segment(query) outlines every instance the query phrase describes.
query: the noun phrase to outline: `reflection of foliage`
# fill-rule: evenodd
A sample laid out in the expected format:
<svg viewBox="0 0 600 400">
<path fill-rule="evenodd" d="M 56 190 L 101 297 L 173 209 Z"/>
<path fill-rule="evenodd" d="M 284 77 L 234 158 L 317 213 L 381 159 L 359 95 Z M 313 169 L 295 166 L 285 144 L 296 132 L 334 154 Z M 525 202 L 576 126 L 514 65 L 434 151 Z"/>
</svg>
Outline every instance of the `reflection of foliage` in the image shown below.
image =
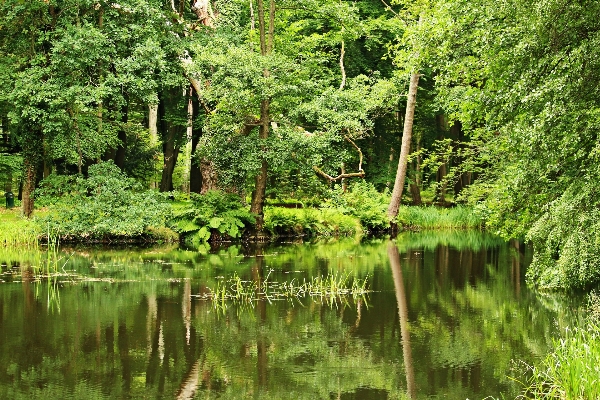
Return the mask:
<svg viewBox="0 0 600 400">
<path fill-rule="evenodd" d="M 28 281 L 18 285 L 0 285 L 0 324 L 13 333 L 0 343 L 0 362 L 8 380 L 0 379 L 0 397 L 64 397 L 85 389 L 88 382 L 98 382 L 97 397 L 172 397 L 194 369 L 198 372 L 198 398 L 291 398 L 308 399 L 350 396 L 404 398 L 406 385 L 395 295 L 384 239 L 361 243 L 351 238 L 318 244 L 313 243 L 265 247 L 256 254 L 237 245 L 204 254 L 172 248 L 95 250 L 88 248 L 69 249 L 68 254 L 74 253 L 65 269 L 95 281 L 59 286 L 61 311 L 50 315 L 46 310 L 47 288 Z M 409 234 L 399 240 L 408 307 L 416 383 L 421 395 L 444 395 L 450 398 L 482 397 L 503 394 L 506 398 L 519 393 L 520 387 L 509 380 L 512 359 L 531 360 L 545 353 L 555 330 L 574 323 L 572 308 L 559 298 L 554 309 L 546 308 L 536 295 L 518 284 L 520 276 L 514 257 L 520 255 L 489 237 L 477 239 L 458 232 L 440 235 L 437 247 L 431 234 Z M 191 296 L 205 293 L 236 274 L 240 280 L 260 285 L 269 282 L 287 283 L 326 275 L 369 277 L 370 289 L 368 308 L 360 298 L 332 304 L 320 302 L 258 301 L 251 308 L 231 302 L 228 307 L 216 313 L 212 303 L 194 300 Z M 17 259 L 26 255 L 4 252 L 0 259 Z M 80 385 L 64 385 L 59 393 L 58 384 L 67 381 L 81 381 Z M 479 246 L 477 251 L 468 250 L 469 243 Z M 35 258 L 20 265 L 34 265 Z"/>
</svg>

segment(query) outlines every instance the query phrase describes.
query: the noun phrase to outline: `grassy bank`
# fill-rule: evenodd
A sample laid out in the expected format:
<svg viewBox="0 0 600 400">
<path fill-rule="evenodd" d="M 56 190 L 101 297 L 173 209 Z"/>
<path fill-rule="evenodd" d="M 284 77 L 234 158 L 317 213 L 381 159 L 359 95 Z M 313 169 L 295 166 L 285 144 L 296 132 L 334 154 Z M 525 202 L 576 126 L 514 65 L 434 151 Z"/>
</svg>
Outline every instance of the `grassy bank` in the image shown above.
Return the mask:
<svg viewBox="0 0 600 400">
<path fill-rule="evenodd" d="M 8 210 L 3 208 L 4 209 L 0 209 L 0 246 L 7 247 L 34 247 L 38 245 L 38 240 L 41 233 L 40 227 L 34 222 L 20 217 L 20 209 L 12 209 Z"/>
<path fill-rule="evenodd" d="M 405 229 L 430 230 L 459 229 L 483 229 L 483 221 L 479 216 L 474 213 L 472 208 L 464 206 L 459 205 L 449 208 L 443 208 L 432 206 L 417 207 L 407 206 L 401 206 L 397 219 L 397 223 Z"/>
<path fill-rule="evenodd" d="M 62 241 L 101 242 L 126 242 L 130 241 L 169 242 L 187 238 L 193 243 L 240 240 L 245 232 L 254 229 L 254 217 L 243 204 L 225 201 L 220 196 L 197 197 L 187 202 L 166 202 L 167 209 L 163 208 L 163 217 L 146 221 L 138 216 L 142 212 L 138 206 L 130 216 L 126 207 L 119 210 L 89 209 L 80 210 L 76 207 L 51 207 L 31 220 L 20 217 L 20 210 L 1 210 L 0 215 L 0 246 L 35 246 L 49 228 L 58 233 Z M 268 206 L 265 210 L 265 233 L 272 237 L 326 237 L 353 236 L 367 234 L 388 234 L 388 226 L 384 207 L 367 211 L 348 207 L 292 208 Z M 469 208 L 461 206 L 450 208 L 401 206 L 397 221 L 404 231 L 443 230 L 463 230 L 482 229 L 483 223 Z"/>
<path fill-rule="evenodd" d="M 591 323 L 584 327 L 567 330 L 563 337 L 554 342 L 554 350 L 543 361 L 539 366 L 531 367 L 532 376 L 526 386 L 523 397 L 529 399 L 600 399 L 600 328 L 597 324 Z"/>
<path fill-rule="evenodd" d="M 531 375 L 525 386 L 522 398 L 531 399 L 600 399 L 600 295 L 596 292 L 592 292 L 589 296 L 588 320 L 584 326 L 566 329 L 560 338 L 556 339 L 553 344 L 553 351 L 538 365 L 530 367 Z"/>
</svg>

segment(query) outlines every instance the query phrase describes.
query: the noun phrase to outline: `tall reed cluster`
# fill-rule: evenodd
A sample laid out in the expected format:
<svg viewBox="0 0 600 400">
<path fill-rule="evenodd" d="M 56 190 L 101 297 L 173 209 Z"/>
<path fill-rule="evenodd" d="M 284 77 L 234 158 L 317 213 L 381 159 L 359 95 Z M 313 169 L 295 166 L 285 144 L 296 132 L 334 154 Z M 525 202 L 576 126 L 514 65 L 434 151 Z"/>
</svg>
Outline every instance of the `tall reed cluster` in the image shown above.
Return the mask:
<svg viewBox="0 0 600 400">
<path fill-rule="evenodd" d="M 19 218 L 9 219 L 4 220 L 0 219 L 0 246 L 5 247 L 23 247 L 30 248 L 37 247 L 39 243 L 39 238 L 41 234 L 40 228 L 32 221 Z"/>
<path fill-rule="evenodd" d="M 547 355 L 540 366 L 531 367 L 532 376 L 526 386 L 523 397 L 531 399 L 600 399 L 600 327 L 593 322 L 582 328 L 568 329 L 562 338 L 555 341 L 553 352 Z"/>
<path fill-rule="evenodd" d="M 472 208 L 459 205 L 449 208 L 441 208 L 432 206 L 424 207 L 416 207 L 412 206 L 400 208 L 397 218 L 398 224 L 409 229 L 421 229 L 425 230 L 432 229 L 481 229 L 483 226 L 483 221 L 478 215 L 474 213 Z"/>
</svg>

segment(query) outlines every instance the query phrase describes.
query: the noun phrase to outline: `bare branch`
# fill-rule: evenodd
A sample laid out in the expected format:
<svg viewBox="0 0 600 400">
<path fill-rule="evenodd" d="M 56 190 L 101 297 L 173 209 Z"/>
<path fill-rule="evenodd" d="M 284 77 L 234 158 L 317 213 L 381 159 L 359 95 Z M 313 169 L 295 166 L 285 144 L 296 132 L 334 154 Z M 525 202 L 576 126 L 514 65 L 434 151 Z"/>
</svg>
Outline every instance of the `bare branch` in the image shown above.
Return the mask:
<svg viewBox="0 0 600 400">
<path fill-rule="evenodd" d="M 343 90 L 345 86 L 346 82 L 346 73 L 344 65 L 345 45 L 344 40 L 342 40 L 341 43 L 340 61 L 339 62 L 342 76 L 342 80 L 340 85 L 339 90 Z"/>
<path fill-rule="evenodd" d="M 336 177 L 333 177 L 329 175 L 316 166 L 313 166 L 313 170 L 319 175 L 328 180 L 331 182 L 333 182 L 346 178 L 356 178 L 354 177 L 364 178 L 365 174 L 365 173 L 366 172 L 362 171 L 355 173 L 347 173 L 341 174 Z"/>
<path fill-rule="evenodd" d="M 344 172 L 336 177 L 332 177 L 316 166 L 313 166 L 313 169 L 317 174 L 331 182 L 335 182 L 342 179 L 351 178 L 365 178 L 365 173 L 362 167 L 363 158 L 363 154 L 361 150 L 348 136 L 344 136 L 345 140 L 352 144 L 359 154 L 359 161 L 358 172 L 352 173 L 344 173 Z"/>
</svg>

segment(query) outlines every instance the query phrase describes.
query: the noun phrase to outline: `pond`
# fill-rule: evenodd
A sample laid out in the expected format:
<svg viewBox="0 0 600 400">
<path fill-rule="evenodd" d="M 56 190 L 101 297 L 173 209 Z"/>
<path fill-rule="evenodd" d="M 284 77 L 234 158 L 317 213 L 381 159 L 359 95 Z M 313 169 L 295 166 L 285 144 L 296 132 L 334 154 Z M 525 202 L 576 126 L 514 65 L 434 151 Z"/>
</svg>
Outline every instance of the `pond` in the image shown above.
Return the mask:
<svg viewBox="0 0 600 400">
<path fill-rule="evenodd" d="M 506 243 L 496 238 L 475 232 L 403 234 L 393 243 L 386 239 L 363 241 L 348 239 L 317 243 L 292 243 L 246 248 L 239 246 L 211 250 L 204 248 L 192 251 L 172 247 L 103 249 L 85 248 L 63 248 L 57 253 L 0 251 L 2 270 L 0 289 L 0 398 L 48 398 L 307 399 L 506 398 L 516 398 L 522 386 L 512 378 L 522 379 L 523 364 L 543 358 L 560 330 L 577 322 L 582 308 L 581 300 L 537 295 L 524 285 L 524 273 L 531 251 L 517 242 Z M 269 282 L 274 286 L 309 281 L 318 276 L 341 276 L 348 282 L 366 280 L 370 292 L 364 295 L 265 297 Z M 219 287 L 230 286 L 233 279 L 264 288 L 257 300 L 213 299 L 206 296 Z M 50 268 L 52 279 L 38 280 L 43 268 Z"/>
</svg>

